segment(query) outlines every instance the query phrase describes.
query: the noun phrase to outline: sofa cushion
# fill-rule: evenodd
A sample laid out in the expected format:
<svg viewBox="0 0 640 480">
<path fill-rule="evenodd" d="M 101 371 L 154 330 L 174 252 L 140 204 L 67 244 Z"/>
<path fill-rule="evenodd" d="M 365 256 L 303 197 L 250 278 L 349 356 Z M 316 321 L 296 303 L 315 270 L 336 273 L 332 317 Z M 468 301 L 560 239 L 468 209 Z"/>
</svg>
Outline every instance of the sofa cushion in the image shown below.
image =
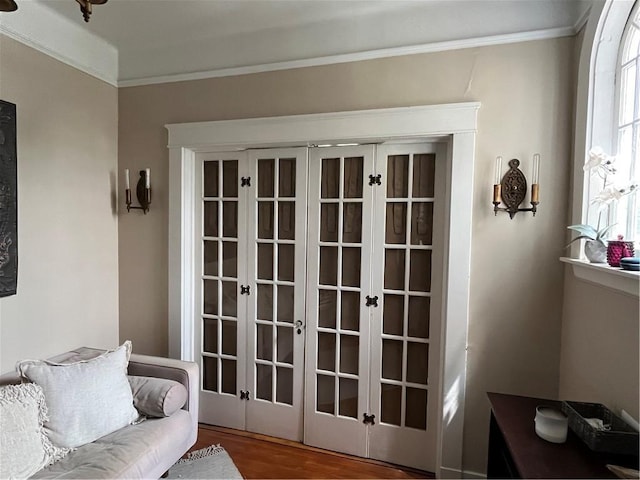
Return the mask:
<svg viewBox="0 0 640 480">
<path fill-rule="evenodd" d="M 49 421 L 45 422 L 45 431 L 54 444 L 63 447 L 74 448 L 90 442 L 130 424 L 137 419 L 138 414 L 133 405 L 133 395 L 126 376 L 126 371 L 132 343 L 128 341 L 113 351 L 108 351 L 92 359 L 68 364 L 60 364 L 47 361 L 23 361 L 18 363 L 17 368 L 22 378 L 42 386 L 49 410 Z"/>
<path fill-rule="evenodd" d="M 47 420 L 47 409 L 42 388 L 34 384 L 0 386 L 0 478 L 27 478 L 44 467 L 65 456 L 70 450 L 55 447 L 44 432 L 43 422 Z"/>
<path fill-rule="evenodd" d="M 187 399 L 188 394 L 186 389 L 181 383 L 166 379 L 141 376 L 127 376 L 132 389 L 134 406 L 141 414 L 150 417 L 165 417 L 171 415 L 183 407 Z"/>
<path fill-rule="evenodd" d="M 172 466 L 189 448 L 193 443 L 192 432 L 192 418 L 188 411 L 180 410 L 170 417 L 149 419 L 141 423 L 128 426 L 75 450 L 62 460 L 38 472 L 31 479 L 105 479 L 124 478 L 129 479 L 158 478 Z"/>
</svg>

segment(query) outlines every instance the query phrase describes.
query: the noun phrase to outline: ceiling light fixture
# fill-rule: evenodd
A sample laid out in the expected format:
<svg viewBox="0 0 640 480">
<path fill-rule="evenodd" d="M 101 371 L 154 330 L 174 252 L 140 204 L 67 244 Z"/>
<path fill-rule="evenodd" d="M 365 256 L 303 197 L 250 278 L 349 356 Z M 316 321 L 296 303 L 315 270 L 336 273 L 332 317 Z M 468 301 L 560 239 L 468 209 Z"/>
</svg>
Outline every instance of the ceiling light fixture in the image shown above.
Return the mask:
<svg viewBox="0 0 640 480">
<path fill-rule="evenodd" d="M 92 10 L 92 5 L 100 5 L 105 3 L 109 0 L 75 0 L 79 5 L 84 18 L 85 22 L 89 21 Z M 0 12 L 10 12 L 18 10 L 18 6 L 14 0 L 0 0 Z"/>
<path fill-rule="evenodd" d="M 0 0 L 0 11 L 7 12 L 9 12 L 17 10 L 17 5 L 14 0 Z"/>
</svg>

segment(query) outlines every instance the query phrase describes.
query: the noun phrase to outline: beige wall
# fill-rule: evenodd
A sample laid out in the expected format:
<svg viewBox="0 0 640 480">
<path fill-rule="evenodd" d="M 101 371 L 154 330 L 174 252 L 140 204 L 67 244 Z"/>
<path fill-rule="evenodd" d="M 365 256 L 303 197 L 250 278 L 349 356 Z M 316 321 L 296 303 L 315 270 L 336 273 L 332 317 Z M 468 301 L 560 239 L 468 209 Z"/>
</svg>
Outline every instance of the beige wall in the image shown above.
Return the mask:
<svg viewBox="0 0 640 480">
<path fill-rule="evenodd" d="M 166 123 L 171 123 L 325 112 L 470 101 L 481 101 L 476 154 L 469 340 L 469 367 L 465 435 L 465 469 L 481 472 L 485 470 L 489 409 L 486 390 L 557 397 L 563 274 L 558 258 L 562 254 L 568 199 L 573 91 L 573 38 L 550 40 L 385 59 L 180 83 L 124 88 L 119 90 L 119 175 L 126 168 L 152 167 L 154 198 L 149 215 L 120 213 L 120 339 L 131 338 L 139 351 L 155 354 L 167 353 L 167 231 L 168 161 Z M 524 171 L 529 175 L 532 153 L 541 152 L 541 202 L 538 217 L 520 213 L 513 221 L 503 214 L 495 219 L 490 201 L 495 155 L 521 159 Z"/>
<path fill-rule="evenodd" d="M 18 206 L 19 270 L 17 295 L 0 299 L 0 373 L 12 370 L 17 360 L 25 358 L 42 358 L 79 346 L 114 347 L 118 341 L 118 309 L 117 218 L 114 201 L 117 158 L 117 89 L 0 34 L 0 99 L 17 104 Z"/>
<path fill-rule="evenodd" d="M 570 269 L 566 270 L 564 308 L 562 335 L 562 351 L 560 367 L 560 399 L 601 403 L 618 413 L 623 408 L 635 418 L 639 418 L 640 372 L 639 344 L 640 340 L 639 323 L 640 314 L 638 298 L 613 291 L 576 279 Z"/>
</svg>

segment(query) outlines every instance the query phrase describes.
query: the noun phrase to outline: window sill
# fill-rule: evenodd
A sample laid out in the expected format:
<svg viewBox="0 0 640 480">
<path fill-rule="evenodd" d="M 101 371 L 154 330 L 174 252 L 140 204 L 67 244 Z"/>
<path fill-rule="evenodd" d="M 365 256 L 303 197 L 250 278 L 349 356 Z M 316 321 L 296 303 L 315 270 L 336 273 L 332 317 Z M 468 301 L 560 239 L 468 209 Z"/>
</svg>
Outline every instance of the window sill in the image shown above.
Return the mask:
<svg viewBox="0 0 640 480">
<path fill-rule="evenodd" d="M 612 267 L 606 264 L 593 264 L 587 261 L 573 258 L 561 257 L 559 260 L 572 266 L 573 272 L 576 277 L 582 280 L 611 289 L 618 292 L 637 297 L 640 297 L 640 272 L 630 271 Z"/>
</svg>

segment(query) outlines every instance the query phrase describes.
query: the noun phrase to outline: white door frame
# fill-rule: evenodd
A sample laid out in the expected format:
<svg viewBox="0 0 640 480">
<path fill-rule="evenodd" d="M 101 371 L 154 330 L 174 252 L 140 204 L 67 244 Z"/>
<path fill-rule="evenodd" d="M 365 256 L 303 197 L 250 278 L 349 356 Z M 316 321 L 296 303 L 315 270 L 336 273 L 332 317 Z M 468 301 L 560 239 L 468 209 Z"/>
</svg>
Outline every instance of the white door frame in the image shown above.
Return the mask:
<svg viewBox="0 0 640 480">
<path fill-rule="evenodd" d="M 463 433 L 466 378 L 466 354 L 469 313 L 469 293 L 473 192 L 473 174 L 478 102 L 452 104 L 250 119 L 174 124 L 168 125 L 169 171 L 169 356 L 194 361 L 195 355 L 193 340 L 193 250 L 194 172 L 196 152 L 346 143 L 367 143 L 406 139 L 423 141 L 444 140 L 449 142 L 448 160 L 449 166 L 445 255 L 445 274 L 443 304 L 441 393 L 438 422 L 436 476 L 443 478 L 461 478 L 462 472 Z"/>
</svg>

